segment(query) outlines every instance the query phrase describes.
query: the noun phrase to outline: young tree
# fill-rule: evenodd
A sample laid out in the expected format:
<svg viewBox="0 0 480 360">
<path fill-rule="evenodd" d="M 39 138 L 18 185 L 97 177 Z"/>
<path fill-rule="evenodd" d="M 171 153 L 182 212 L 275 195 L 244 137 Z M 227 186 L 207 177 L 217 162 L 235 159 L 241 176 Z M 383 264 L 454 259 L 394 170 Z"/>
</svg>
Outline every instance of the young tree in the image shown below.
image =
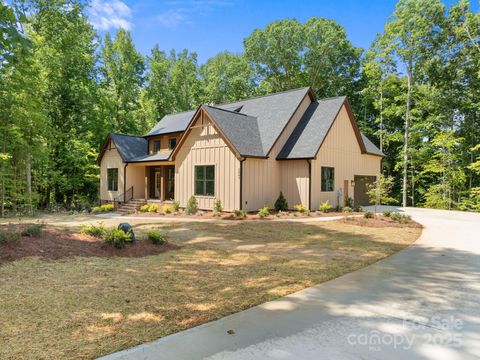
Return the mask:
<svg viewBox="0 0 480 360">
<path fill-rule="evenodd" d="M 390 196 L 394 181 L 392 177 L 387 177 L 382 174 L 378 178 L 374 183 L 367 185 L 367 195 L 369 199 L 370 203 L 374 203 L 375 208 L 374 212 L 377 213 L 377 206 L 383 204 L 387 204 L 395 202 L 395 199 Z"/>
</svg>

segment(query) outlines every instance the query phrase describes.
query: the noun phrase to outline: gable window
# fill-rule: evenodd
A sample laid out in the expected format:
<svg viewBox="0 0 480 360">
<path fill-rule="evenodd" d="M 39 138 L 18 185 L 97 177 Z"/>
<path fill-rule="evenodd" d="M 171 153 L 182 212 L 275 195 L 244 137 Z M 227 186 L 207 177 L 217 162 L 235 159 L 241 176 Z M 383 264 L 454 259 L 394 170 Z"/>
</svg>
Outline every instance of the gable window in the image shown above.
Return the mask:
<svg viewBox="0 0 480 360">
<path fill-rule="evenodd" d="M 321 170 L 321 191 L 324 192 L 329 192 L 334 191 L 334 168 L 332 167 L 322 167 Z"/>
<path fill-rule="evenodd" d="M 107 177 L 108 191 L 118 191 L 118 168 L 108 168 L 107 171 Z"/>
<path fill-rule="evenodd" d="M 203 166 L 195 166 L 195 187 L 194 191 L 195 195 L 214 196 L 215 180 L 215 169 L 214 165 L 205 165 L 207 166 L 201 165 Z"/>
<path fill-rule="evenodd" d="M 168 146 L 169 150 L 173 150 L 175 148 L 176 144 L 176 138 L 170 138 L 168 141 Z"/>
<path fill-rule="evenodd" d="M 153 151 L 156 152 L 160 151 L 161 144 L 160 140 L 155 140 L 153 144 Z"/>
</svg>

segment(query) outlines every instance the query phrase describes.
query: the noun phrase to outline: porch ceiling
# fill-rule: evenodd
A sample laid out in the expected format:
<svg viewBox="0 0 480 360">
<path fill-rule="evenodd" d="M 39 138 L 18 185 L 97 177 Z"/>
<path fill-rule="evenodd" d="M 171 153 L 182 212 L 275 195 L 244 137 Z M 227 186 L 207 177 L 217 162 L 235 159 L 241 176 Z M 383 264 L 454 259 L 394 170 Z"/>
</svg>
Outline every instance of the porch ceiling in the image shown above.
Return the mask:
<svg viewBox="0 0 480 360">
<path fill-rule="evenodd" d="M 141 162 L 129 163 L 129 167 L 135 167 L 154 166 L 160 166 L 175 165 L 175 162 L 163 161 L 150 161 L 146 162 Z"/>
</svg>

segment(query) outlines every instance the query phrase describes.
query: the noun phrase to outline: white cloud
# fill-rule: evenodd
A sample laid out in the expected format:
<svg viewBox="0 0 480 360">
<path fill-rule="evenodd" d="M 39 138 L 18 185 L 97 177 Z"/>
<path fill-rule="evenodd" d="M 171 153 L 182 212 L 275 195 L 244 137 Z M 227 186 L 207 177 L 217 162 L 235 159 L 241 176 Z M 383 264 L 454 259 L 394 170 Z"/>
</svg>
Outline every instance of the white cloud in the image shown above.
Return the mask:
<svg viewBox="0 0 480 360">
<path fill-rule="evenodd" d="M 187 24 L 191 22 L 188 19 L 188 13 L 189 13 L 188 9 L 182 8 L 178 8 L 176 9 L 172 9 L 165 12 L 157 16 L 158 23 L 163 26 L 170 29 L 175 29 L 181 24 Z"/>
<path fill-rule="evenodd" d="M 123 28 L 130 31 L 133 25 L 130 20 L 132 16 L 132 11 L 125 3 L 119 0 L 93 0 L 89 9 L 88 14 L 90 21 L 94 27 L 100 30 L 105 30 Z"/>
</svg>

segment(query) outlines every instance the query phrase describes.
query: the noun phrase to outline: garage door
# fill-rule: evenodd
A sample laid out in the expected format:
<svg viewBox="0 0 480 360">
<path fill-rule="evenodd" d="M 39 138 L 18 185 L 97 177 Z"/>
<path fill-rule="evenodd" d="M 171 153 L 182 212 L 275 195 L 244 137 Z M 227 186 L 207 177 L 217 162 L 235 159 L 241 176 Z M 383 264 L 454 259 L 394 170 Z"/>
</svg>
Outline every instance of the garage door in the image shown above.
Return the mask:
<svg viewBox="0 0 480 360">
<path fill-rule="evenodd" d="M 363 206 L 370 205 L 368 197 L 366 193 L 368 189 L 367 185 L 376 182 L 376 176 L 361 176 L 355 175 L 354 178 L 355 185 L 354 188 L 354 204 Z"/>
</svg>

